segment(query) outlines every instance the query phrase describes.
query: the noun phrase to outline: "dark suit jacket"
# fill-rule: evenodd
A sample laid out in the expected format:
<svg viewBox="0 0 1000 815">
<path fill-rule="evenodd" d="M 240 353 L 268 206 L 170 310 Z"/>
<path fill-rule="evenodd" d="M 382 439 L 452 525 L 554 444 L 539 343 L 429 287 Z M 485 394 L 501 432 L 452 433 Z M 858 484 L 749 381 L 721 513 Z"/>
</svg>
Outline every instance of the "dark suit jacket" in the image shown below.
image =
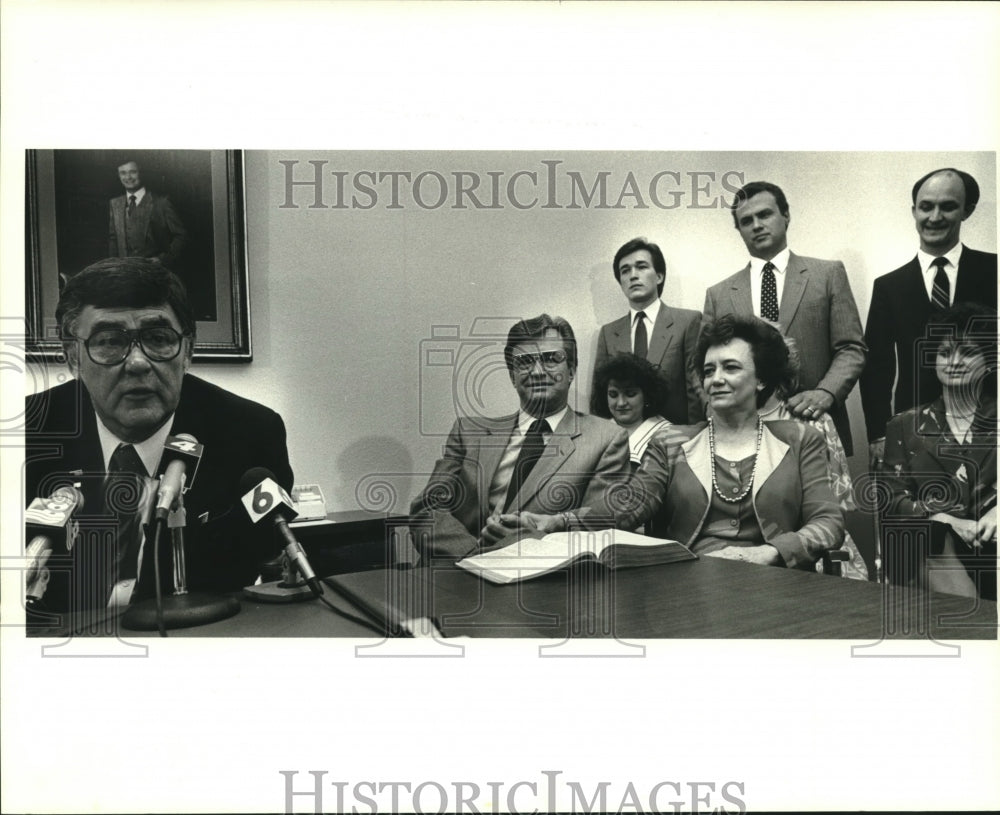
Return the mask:
<svg viewBox="0 0 1000 815">
<path fill-rule="evenodd" d="M 694 370 L 693 361 L 702 317 L 697 311 L 671 307 L 662 303 L 648 345 L 647 360 L 658 367 L 668 382 L 668 400 L 662 415 L 671 422 L 683 425 L 703 420 L 705 415 L 701 392 L 700 378 Z M 601 327 L 598 340 L 595 370 L 612 355 L 631 352 L 631 313 Z"/>
<path fill-rule="evenodd" d="M 825 551 L 840 548 L 844 537 L 844 520 L 829 483 L 826 445 L 820 432 L 798 421 L 775 421 L 764 424 L 752 492 L 753 506 L 764 540 L 779 551 L 787 567 L 811 570 Z M 691 427 L 674 427 L 652 439 L 640 466 L 629 485 L 634 502 L 616 515 L 617 527 L 632 529 L 659 513 L 668 523 L 657 534 L 683 542 L 697 552 L 699 535 L 709 512 L 712 491 L 711 458 L 707 427 L 703 424 Z"/>
<path fill-rule="evenodd" d="M 989 399 L 981 405 L 974 420 L 969 444 L 958 444 L 947 424 L 943 400 L 939 398 L 931 402 L 908 410 L 892 418 L 886 426 L 884 466 L 878 480 L 888 488 L 889 498 L 881 508 L 883 519 L 897 524 L 909 518 L 922 519 L 916 524 L 925 525 L 928 516 L 941 512 L 960 518 L 978 520 L 997 504 L 997 417 L 995 400 Z M 970 571 L 977 572 L 980 596 L 996 600 L 996 541 L 986 543 L 978 553 L 955 535 L 959 558 Z M 929 528 L 932 553 L 943 540 L 944 526 L 932 521 Z M 983 568 L 983 559 L 993 557 L 993 567 Z"/>
<path fill-rule="evenodd" d="M 462 558 L 476 548 L 478 537 L 490 514 L 489 495 L 491 483 L 516 425 L 517 414 L 488 421 L 460 418 L 456 421 L 446 442 L 443 457 L 438 460 L 426 487 L 411 505 L 411 514 L 433 513 L 435 525 L 433 539 L 420 547 L 426 554 Z M 629 471 L 629 450 L 627 432 L 609 420 L 579 413 L 569 409 L 546 444 L 545 452 L 524 482 L 515 499 L 515 504 L 525 511 L 552 514 L 593 506 L 602 506 L 604 492 L 609 486 L 624 481 Z"/>
<path fill-rule="evenodd" d="M 285 427 L 277 412 L 187 374 L 170 433 L 189 433 L 205 446 L 193 483 L 184 500 L 188 524 L 184 532 L 188 589 L 218 592 L 234 591 L 254 582 L 263 562 L 277 554 L 280 548 L 272 528 L 252 525 L 240 500 L 240 478 L 250 467 L 267 467 L 283 487 L 291 489 L 293 474 L 288 460 Z M 81 535 L 69 557 L 49 559 L 51 578 L 44 600 L 46 608 L 54 611 L 75 610 L 90 604 L 81 591 L 93 600 L 95 586 L 104 582 L 95 572 L 97 563 L 108 554 L 102 547 L 113 546 L 113 535 L 100 535 L 115 521 L 104 516 L 102 493 L 105 470 L 94 410 L 87 391 L 77 379 L 27 398 L 26 467 L 26 493 L 28 501 L 37 496 L 49 496 L 57 485 L 80 481 L 86 504 L 77 514 L 83 528 L 97 531 Z M 152 540 L 147 536 L 143 568 L 134 597 L 150 596 L 154 591 Z M 161 581 L 166 594 L 173 590 L 169 541 L 161 540 Z"/>
<path fill-rule="evenodd" d="M 918 261 L 915 256 L 909 263 L 875 280 L 866 324 L 865 339 L 869 349 L 868 363 L 859 383 L 870 442 L 883 437 L 890 417 L 916 405 L 928 403 L 940 395 L 940 385 L 936 376 L 932 357 L 920 365 L 921 346 L 917 343 L 924 337 L 927 323 L 931 315 L 931 307 Z M 963 248 L 959 263 L 954 302 L 975 302 L 997 309 L 997 255 Z"/>
<path fill-rule="evenodd" d="M 126 226 L 127 194 L 110 200 L 109 208 L 109 257 L 134 256 L 156 258 L 169 267 L 173 266 L 187 241 L 187 233 L 176 211 L 167 197 L 147 191 L 137 206 L 133 218 L 137 219 L 136 226 L 142 237 L 140 243 L 127 249 Z"/>
<path fill-rule="evenodd" d="M 866 350 L 859 315 L 843 264 L 839 261 L 802 257 L 791 253 L 785 273 L 779 312 L 779 322 L 785 334 L 796 341 L 800 360 L 799 385 L 802 390 L 821 388 L 832 394 L 835 400 L 830 412 L 848 455 L 852 455 L 853 447 L 845 401 L 865 366 Z M 744 269 L 708 289 L 704 311 L 705 321 L 712 321 L 728 313 L 755 317 L 752 303 L 750 269 L 749 263 Z"/>
</svg>

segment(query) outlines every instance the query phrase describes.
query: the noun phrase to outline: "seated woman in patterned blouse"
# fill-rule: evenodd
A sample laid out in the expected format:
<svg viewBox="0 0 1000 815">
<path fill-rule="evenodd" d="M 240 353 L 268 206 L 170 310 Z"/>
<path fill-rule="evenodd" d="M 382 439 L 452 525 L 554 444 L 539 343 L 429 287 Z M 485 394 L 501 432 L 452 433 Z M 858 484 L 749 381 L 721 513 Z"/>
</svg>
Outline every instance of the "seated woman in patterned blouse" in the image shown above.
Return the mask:
<svg viewBox="0 0 1000 815">
<path fill-rule="evenodd" d="M 889 522 L 897 526 L 901 519 L 913 519 L 913 531 L 923 530 L 929 537 L 931 559 L 922 573 L 929 589 L 996 600 L 997 458 L 996 372 L 997 346 L 997 314 L 986 306 L 960 302 L 934 316 L 928 324 L 926 353 L 933 353 L 934 372 L 942 388 L 942 397 L 896 416 L 887 425 L 884 465 L 880 478 L 891 494 L 882 514 L 883 531 Z"/>
<path fill-rule="evenodd" d="M 621 353 L 610 358 L 595 371 L 590 410 L 592 414 L 605 418 L 612 419 L 629 433 L 630 459 L 633 471 L 637 468 L 650 439 L 659 432 L 672 425 L 661 414 L 667 395 L 667 382 L 658 369 L 646 360 L 629 353 Z"/>
<path fill-rule="evenodd" d="M 793 420 L 808 424 L 822 434 L 827 448 L 828 475 L 832 492 L 844 513 L 857 509 L 853 491 L 853 483 L 845 451 L 837 429 L 830 414 L 825 412 L 818 418 L 809 419 L 794 416 L 788 408 L 786 400 L 798 391 L 797 377 L 799 368 L 799 356 L 794 340 L 785 336 L 785 342 L 789 350 L 790 378 L 778 384 L 773 394 L 757 411 L 766 423 L 778 420 Z M 847 578 L 868 581 L 867 565 L 850 534 L 845 532 L 843 548 L 849 558 L 841 565 L 841 575 Z M 817 561 L 817 570 L 822 571 L 823 564 Z"/>
<path fill-rule="evenodd" d="M 628 493 L 614 496 L 615 521 L 618 528 L 635 529 L 663 507 L 667 536 L 685 543 L 697 554 L 811 571 L 825 551 L 840 548 L 844 535 L 843 515 L 830 487 L 826 445 L 820 432 L 805 424 L 791 421 L 766 422 L 757 414 L 779 385 L 790 377 L 788 349 L 780 333 L 762 320 L 727 315 L 703 328 L 695 355 L 712 414 L 707 424 L 674 428 L 651 439 L 641 464 L 631 480 Z"/>
</svg>

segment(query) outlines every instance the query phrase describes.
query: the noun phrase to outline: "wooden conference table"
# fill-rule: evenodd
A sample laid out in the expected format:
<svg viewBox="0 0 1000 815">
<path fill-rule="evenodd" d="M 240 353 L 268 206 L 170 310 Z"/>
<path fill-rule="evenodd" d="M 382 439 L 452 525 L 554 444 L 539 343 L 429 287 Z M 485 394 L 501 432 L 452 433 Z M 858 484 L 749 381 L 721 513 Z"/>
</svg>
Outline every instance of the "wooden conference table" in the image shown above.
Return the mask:
<svg viewBox="0 0 1000 815">
<path fill-rule="evenodd" d="M 287 604 L 264 604 L 243 598 L 241 612 L 229 619 L 198 627 L 170 631 L 170 636 L 229 637 L 370 637 L 401 634 L 400 622 L 414 618 L 430 618 L 445 637 L 541 637 L 553 639 L 596 637 L 631 639 L 680 638 L 847 639 L 866 641 L 900 638 L 947 640 L 996 639 L 997 607 L 994 602 L 936 594 L 819 574 L 703 557 L 696 561 L 613 571 L 587 563 L 522 583 L 496 586 L 450 564 L 412 569 L 379 568 L 331 576 L 324 595 L 345 612 L 372 620 L 369 627 L 343 618 L 316 600 Z M 72 625 L 61 630 L 62 635 L 114 634 L 106 622 L 97 630 Z M 124 638 L 156 636 L 156 632 L 119 631 Z"/>
</svg>

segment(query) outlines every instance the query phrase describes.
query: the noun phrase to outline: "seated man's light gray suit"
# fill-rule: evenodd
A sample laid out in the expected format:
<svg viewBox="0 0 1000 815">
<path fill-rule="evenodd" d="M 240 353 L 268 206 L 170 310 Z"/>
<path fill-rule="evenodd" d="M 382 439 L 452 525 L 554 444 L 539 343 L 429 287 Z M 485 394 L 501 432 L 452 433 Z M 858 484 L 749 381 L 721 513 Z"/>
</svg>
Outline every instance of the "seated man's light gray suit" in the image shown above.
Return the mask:
<svg viewBox="0 0 1000 815">
<path fill-rule="evenodd" d="M 477 549 L 479 534 L 491 513 L 489 502 L 491 484 L 516 424 L 517 413 L 500 419 L 460 418 L 455 422 L 445 445 L 443 457 L 438 460 L 426 487 L 411 505 L 411 514 L 430 512 L 434 519 L 434 538 L 423 547 L 423 553 L 441 557 L 461 558 Z M 627 433 L 614 422 L 568 409 L 547 442 L 544 454 L 528 475 L 512 502 L 511 509 L 547 514 L 601 506 L 606 488 L 627 479 L 629 454 Z"/>
</svg>

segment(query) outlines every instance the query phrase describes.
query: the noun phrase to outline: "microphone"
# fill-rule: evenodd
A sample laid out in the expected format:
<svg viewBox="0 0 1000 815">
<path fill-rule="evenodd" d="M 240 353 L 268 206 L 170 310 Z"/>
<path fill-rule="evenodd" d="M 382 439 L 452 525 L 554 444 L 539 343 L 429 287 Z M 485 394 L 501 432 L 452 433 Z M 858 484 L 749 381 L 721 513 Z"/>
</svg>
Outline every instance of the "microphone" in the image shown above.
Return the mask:
<svg viewBox="0 0 1000 815">
<path fill-rule="evenodd" d="M 73 520 L 73 516 L 84 506 L 84 498 L 80 490 L 73 486 L 66 485 L 58 488 L 47 498 L 35 497 L 28 506 L 25 512 L 25 517 L 27 537 L 40 554 L 47 551 L 64 554 L 72 550 L 78 525 Z"/>
<path fill-rule="evenodd" d="M 167 437 L 157 475 L 160 479 L 155 510 L 156 521 L 166 519 L 171 510 L 175 507 L 179 496 L 193 485 L 198 467 L 204 448 L 192 435 L 183 433 Z"/>
<path fill-rule="evenodd" d="M 288 526 L 288 520 L 294 519 L 298 514 L 289 495 L 276 481 L 273 474 L 265 468 L 257 467 L 249 470 L 242 476 L 240 489 L 245 493 L 241 499 L 251 520 L 255 524 L 267 519 L 273 523 L 284 543 L 284 553 L 291 563 L 296 567 L 314 595 L 318 597 L 323 594 L 323 590 L 309 563 L 304 550 Z"/>
</svg>

